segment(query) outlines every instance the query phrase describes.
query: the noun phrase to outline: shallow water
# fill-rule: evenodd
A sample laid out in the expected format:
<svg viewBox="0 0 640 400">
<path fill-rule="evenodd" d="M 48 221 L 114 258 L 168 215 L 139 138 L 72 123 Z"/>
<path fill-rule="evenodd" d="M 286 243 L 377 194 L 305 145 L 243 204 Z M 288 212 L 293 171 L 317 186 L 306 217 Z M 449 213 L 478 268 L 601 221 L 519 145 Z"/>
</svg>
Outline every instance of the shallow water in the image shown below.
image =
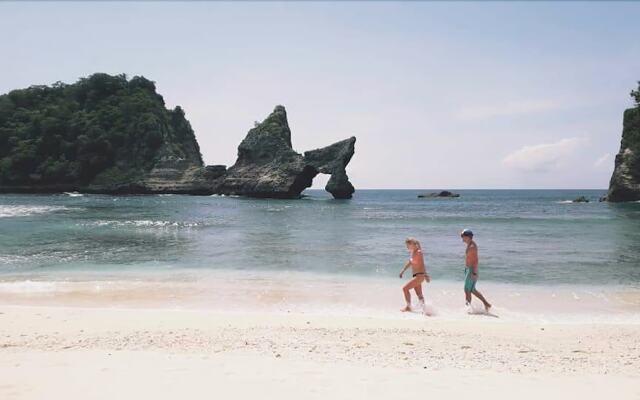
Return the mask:
<svg viewBox="0 0 640 400">
<path fill-rule="evenodd" d="M 416 199 L 418 191 L 362 190 L 351 200 L 337 202 L 321 191 L 308 191 L 309 196 L 301 200 L 260 200 L 239 198 L 182 196 L 22 195 L 0 195 L 0 274 L 46 274 L 61 270 L 110 271 L 124 269 L 146 270 L 191 268 L 273 271 L 290 270 L 332 274 L 356 274 L 360 276 L 394 276 L 408 256 L 402 239 L 413 235 L 422 241 L 431 274 L 436 279 L 458 280 L 461 276 L 463 247 L 458 235 L 462 228 L 473 228 L 480 248 L 482 280 L 531 284 L 617 284 L 638 286 L 640 282 L 640 204 L 610 204 L 596 202 L 603 191 L 463 191 L 460 199 Z M 564 202 L 583 194 L 595 201 L 587 204 L 573 204 Z"/>
<path fill-rule="evenodd" d="M 605 191 L 520 190 L 516 191 L 466 190 L 456 199 L 418 199 L 416 190 L 361 190 L 350 200 L 333 200 L 325 191 L 308 191 L 302 200 L 265 200 L 211 196 L 202 197 L 171 195 L 147 196 L 117 196 L 72 194 L 50 195 L 0 195 L 0 283 L 0 293 L 8 293 L 26 281 L 41 282 L 91 280 L 152 280 L 158 277 L 203 281 L 213 273 L 228 274 L 241 283 L 246 276 L 280 276 L 289 272 L 311 273 L 315 277 L 340 282 L 382 280 L 394 285 L 401 283 L 396 276 L 408 256 L 403 243 L 404 237 L 415 236 L 420 240 L 426 253 L 426 261 L 434 282 L 453 288 L 462 280 L 464 247 L 459 238 L 460 229 L 469 228 L 475 232 L 480 251 L 480 283 L 500 287 L 538 288 L 577 287 L 583 292 L 605 289 L 610 291 L 640 290 L 640 204 L 609 204 L 596 201 Z M 591 204 L 576 204 L 568 201 L 581 195 L 591 198 Z"/>
</svg>

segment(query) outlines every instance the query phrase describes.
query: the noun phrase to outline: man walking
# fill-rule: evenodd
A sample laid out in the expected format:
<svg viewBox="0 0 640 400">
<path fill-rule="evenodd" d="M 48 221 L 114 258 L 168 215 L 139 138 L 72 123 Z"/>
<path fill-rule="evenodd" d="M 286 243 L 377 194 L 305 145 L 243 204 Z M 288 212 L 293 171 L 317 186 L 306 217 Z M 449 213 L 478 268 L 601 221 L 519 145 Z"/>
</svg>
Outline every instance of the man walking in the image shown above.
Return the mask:
<svg viewBox="0 0 640 400">
<path fill-rule="evenodd" d="M 470 306 L 472 298 L 472 294 L 483 302 L 486 312 L 489 312 L 491 305 L 475 287 L 478 279 L 478 249 L 477 245 L 473 239 L 473 232 L 468 229 L 464 229 L 461 233 L 461 237 L 464 243 L 467 245 L 465 253 L 465 282 L 464 287 L 466 304 L 469 308 Z"/>
</svg>

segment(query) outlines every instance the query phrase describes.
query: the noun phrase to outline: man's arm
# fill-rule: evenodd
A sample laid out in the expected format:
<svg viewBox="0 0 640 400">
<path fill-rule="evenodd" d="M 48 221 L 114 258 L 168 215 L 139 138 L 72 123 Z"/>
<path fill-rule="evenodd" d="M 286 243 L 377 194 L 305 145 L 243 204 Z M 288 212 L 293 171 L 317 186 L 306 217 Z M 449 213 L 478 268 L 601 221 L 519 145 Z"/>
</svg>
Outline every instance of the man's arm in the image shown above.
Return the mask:
<svg viewBox="0 0 640 400">
<path fill-rule="evenodd" d="M 469 257 L 470 265 L 472 268 L 472 272 L 474 279 L 477 279 L 478 273 L 478 252 L 477 245 L 474 244 L 469 247 Z"/>
</svg>

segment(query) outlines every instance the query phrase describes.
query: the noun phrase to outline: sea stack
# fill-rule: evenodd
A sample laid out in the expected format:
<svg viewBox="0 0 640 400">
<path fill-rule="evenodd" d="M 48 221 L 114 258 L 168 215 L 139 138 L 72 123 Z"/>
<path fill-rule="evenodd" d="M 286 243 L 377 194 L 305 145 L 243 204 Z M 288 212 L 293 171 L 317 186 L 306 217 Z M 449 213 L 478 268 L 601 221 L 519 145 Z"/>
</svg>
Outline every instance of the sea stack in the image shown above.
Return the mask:
<svg viewBox="0 0 640 400">
<path fill-rule="evenodd" d="M 625 110 L 623 120 L 623 129 L 620 150 L 615 159 L 615 167 L 610 182 L 607 200 L 613 202 L 640 201 L 640 86 L 639 89 L 630 93 L 636 99 L 636 106 L 632 108 Z"/>
<path fill-rule="evenodd" d="M 311 186 L 313 178 L 319 173 L 330 174 L 331 176 L 325 188 L 337 199 L 351 198 L 355 190 L 349 181 L 345 169 L 354 153 L 355 136 L 320 149 L 308 151 L 303 156 L 293 150 L 291 140 L 291 131 L 288 125 L 286 110 L 279 104 L 266 119 L 250 130 L 238 148 L 238 156 L 234 165 L 228 169 L 215 191 L 219 193 L 241 195 L 253 197 L 288 198 L 298 198 L 304 189 Z"/>
</svg>

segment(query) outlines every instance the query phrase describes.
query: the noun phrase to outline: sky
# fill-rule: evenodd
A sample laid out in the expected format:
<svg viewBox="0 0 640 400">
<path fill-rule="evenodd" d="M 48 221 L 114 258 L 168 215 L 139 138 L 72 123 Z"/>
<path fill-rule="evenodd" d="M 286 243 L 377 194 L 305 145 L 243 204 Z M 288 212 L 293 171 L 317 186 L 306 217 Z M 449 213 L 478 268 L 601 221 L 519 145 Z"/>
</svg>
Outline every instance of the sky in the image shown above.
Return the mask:
<svg viewBox="0 0 640 400">
<path fill-rule="evenodd" d="M 411 188 L 452 189 L 477 188 L 607 188 L 620 143 L 623 111 L 634 105 L 629 95 L 640 79 L 640 3 L 448 2 L 184 2 L 98 3 L 0 2 L 0 93 L 37 84 L 73 81 L 96 72 L 145 76 L 153 81 L 169 107 L 182 106 L 195 132 L 206 164 L 234 164 L 238 145 L 255 122 L 263 120 L 278 103 L 286 106 L 294 148 L 299 152 L 322 147 L 351 136 L 357 136 L 356 152 L 346 171 L 356 188 Z M 317 176 L 313 187 L 323 187 L 328 177 Z"/>
</svg>

